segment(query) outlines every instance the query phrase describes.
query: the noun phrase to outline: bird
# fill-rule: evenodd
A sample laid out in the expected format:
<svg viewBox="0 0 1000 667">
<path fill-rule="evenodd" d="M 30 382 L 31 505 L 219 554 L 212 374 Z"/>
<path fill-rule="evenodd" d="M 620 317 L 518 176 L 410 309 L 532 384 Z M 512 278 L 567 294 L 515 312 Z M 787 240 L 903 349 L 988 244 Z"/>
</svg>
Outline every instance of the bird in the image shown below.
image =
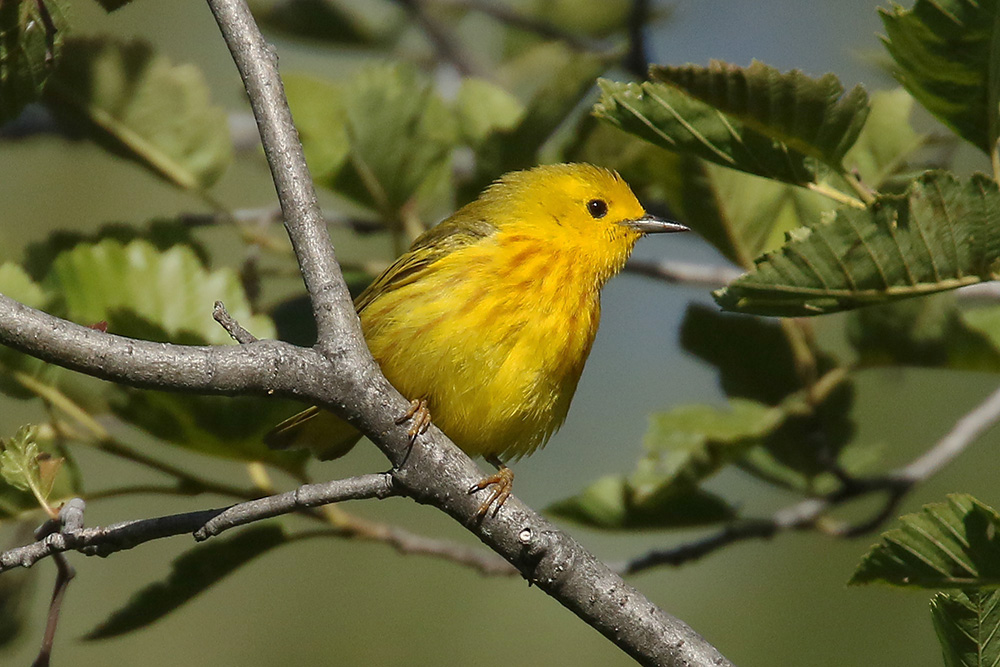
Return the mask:
<svg viewBox="0 0 1000 667">
<path fill-rule="evenodd" d="M 618 172 L 588 164 L 551 164 L 505 174 L 486 188 L 479 197 L 418 237 L 409 249 L 375 279 L 354 301 L 366 342 L 389 382 L 412 402 L 398 423 L 411 422 L 408 433 L 413 440 L 432 422 L 469 456 L 481 456 L 498 471 L 469 489 L 470 494 L 490 489 L 477 514 L 482 517 L 493 505 L 495 514 L 510 495 L 514 474 L 506 464 L 540 449 L 564 422 L 599 326 L 601 289 L 609 279 L 622 270 L 637 241 L 646 234 L 688 231 L 686 226 L 648 214 Z M 362 434 L 333 413 L 312 407 L 278 424 L 264 439 L 273 448 L 307 447 L 324 460 L 346 455 Z"/>
</svg>

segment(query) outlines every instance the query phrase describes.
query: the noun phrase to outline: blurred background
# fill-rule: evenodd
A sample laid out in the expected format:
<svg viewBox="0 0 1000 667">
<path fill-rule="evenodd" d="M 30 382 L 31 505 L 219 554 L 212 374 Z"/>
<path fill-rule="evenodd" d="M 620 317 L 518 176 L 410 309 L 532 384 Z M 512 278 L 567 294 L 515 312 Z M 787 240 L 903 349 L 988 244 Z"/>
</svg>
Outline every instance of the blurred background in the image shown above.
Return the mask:
<svg viewBox="0 0 1000 667">
<path fill-rule="evenodd" d="M 384 545 L 342 540 L 307 541 L 267 554 L 160 622 L 121 638 L 99 641 L 80 639 L 139 588 L 168 574 L 170 561 L 191 546 L 191 539 L 174 538 L 120 553 L 107 560 L 70 556 L 78 570 L 64 607 L 53 664 L 84 666 L 113 664 L 245 666 L 299 664 L 364 665 L 627 665 L 630 659 L 552 600 L 517 578 L 486 578 L 457 565 L 423 557 L 399 555 Z M 737 544 L 681 569 L 661 568 L 632 578 L 632 583 L 669 612 L 683 619 L 741 667 L 879 665 L 933 666 L 942 664 L 924 594 L 845 586 L 859 559 L 876 537 L 839 542 L 813 534 L 783 534 L 771 541 Z M 604 292 L 602 325 L 567 422 L 544 450 L 516 465 L 516 494 L 536 509 L 573 494 L 594 478 L 632 469 L 651 412 L 686 403 L 717 401 L 715 371 L 679 351 L 676 332 L 688 301 L 711 303 L 708 291 L 621 275 Z M 870 91 L 894 86 L 881 66 L 880 24 L 873 0 L 680 0 L 653 5 L 671 13 L 649 37 L 650 61 L 669 65 L 720 59 L 745 66 L 754 58 L 783 70 L 797 67 L 814 76 L 833 70 L 847 86 L 862 82 Z M 89 144 L 38 136 L 28 140 L 0 142 L 0 260 L 20 258 L 23 247 L 59 228 L 92 229 L 111 221 L 135 222 L 205 209 L 204 204 Z M 932 443 L 994 386 L 994 378 L 985 374 L 909 370 L 875 371 L 860 374 L 856 415 L 862 439 L 879 445 L 887 465 L 905 462 Z M 197 0 L 137 1 L 108 16 L 94 3 L 77 0 L 70 9 L 74 32 L 130 35 L 147 40 L 174 63 L 195 63 L 208 79 L 215 102 L 237 113 L 246 110 L 239 79 L 207 5 Z M 906 499 L 901 511 L 912 511 L 953 491 L 968 492 L 997 507 L 993 433 Z M 472 545 L 474 538 L 436 511 L 401 499 L 352 505 L 350 511 Z M 273 206 L 275 197 L 262 156 L 252 154 L 231 166 L 213 195 L 235 209 Z M 697 530 L 615 535 L 568 526 L 573 535 L 600 557 L 612 561 L 693 539 Z M 92 525 L 206 507 L 210 499 L 143 498 L 92 503 L 86 520 Z M 29 665 L 40 641 L 54 566 L 46 561 L 36 567 L 29 625 L 17 643 L 0 651 L 0 664 Z M 308 48 L 274 37 L 283 71 L 339 78 L 361 55 Z M 726 471 L 709 487 L 742 501 L 747 514 L 766 514 L 792 501 L 736 472 Z M 723 263 L 717 253 L 692 235 L 644 239 L 635 253 L 640 257 Z M 318 480 L 385 468 L 375 447 L 363 446 L 341 461 L 312 466 Z M 100 454 L 82 452 L 79 461 L 90 486 L 129 480 L 135 469 Z M 335 240 L 340 259 L 390 252 L 387 240 L 336 232 Z M 220 477 L 239 479 L 238 466 L 173 450 L 161 455 Z M 7 435 L 34 416 L 23 404 L 0 400 L 0 434 Z"/>
</svg>

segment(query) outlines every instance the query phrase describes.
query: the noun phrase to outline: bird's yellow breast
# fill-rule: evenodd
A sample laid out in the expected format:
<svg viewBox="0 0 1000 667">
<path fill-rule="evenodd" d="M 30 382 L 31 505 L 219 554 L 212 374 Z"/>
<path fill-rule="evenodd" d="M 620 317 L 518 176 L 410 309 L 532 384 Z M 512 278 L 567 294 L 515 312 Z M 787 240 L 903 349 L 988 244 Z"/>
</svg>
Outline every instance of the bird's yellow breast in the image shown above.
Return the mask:
<svg viewBox="0 0 1000 667">
<path fill-rule="evenodd" d="M 435 423 L 466 453 L 510 459 L 526 455 L 544 443 L 564 419 L 597 330 L 600 308 L 600 283 L 581 249 L 552 241 L 551 233 L 539 234 L 525 227 L 506 230 L 440 258 L 419 280 L 379 295 L 360 314 L 368 345 L 390 382 L 409 398 L 426 398 Z"/>
</svg>

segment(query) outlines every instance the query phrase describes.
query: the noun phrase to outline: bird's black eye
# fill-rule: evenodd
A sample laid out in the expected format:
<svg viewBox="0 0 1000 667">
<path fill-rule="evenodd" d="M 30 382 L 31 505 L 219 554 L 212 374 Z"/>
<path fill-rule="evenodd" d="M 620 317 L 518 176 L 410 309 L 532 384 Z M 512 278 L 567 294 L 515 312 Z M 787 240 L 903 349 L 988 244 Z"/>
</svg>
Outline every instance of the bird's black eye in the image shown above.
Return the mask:
<svg viewBox="0 0 1000 667">
<path fill-rule="evenodd" d="M 599 199 L 592 199 L 587 204 L 588 211 L 593 218 L 598 219 L 602 218 L 608 213 L 608 207 L 606 201 Z"/>
</svg>

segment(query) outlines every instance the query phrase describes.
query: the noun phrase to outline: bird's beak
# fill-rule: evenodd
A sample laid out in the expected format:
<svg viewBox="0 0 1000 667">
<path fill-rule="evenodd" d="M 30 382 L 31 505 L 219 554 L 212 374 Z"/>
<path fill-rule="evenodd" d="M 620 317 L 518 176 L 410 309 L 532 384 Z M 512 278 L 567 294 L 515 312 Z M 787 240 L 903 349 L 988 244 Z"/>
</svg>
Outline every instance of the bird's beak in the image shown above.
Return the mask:
<svg viewBox="0 0 1000 667">
<path fill-rule="evenodd" d="M 622 224 L 642 233 L 646 234 L 683 232 L 690 231 L 688 227 L 674 221 L 666 220 L 647 214 L 640 218 L 631 220 L 626 220 Z"/>
</svg>

